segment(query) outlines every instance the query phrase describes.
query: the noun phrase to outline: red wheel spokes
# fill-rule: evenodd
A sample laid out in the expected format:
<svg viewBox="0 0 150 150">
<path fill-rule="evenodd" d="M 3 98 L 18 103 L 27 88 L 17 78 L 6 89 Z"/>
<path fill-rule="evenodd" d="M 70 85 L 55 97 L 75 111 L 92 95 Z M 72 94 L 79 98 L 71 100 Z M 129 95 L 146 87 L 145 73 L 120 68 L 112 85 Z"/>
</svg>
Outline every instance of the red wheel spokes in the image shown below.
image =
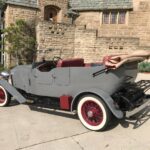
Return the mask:
<svg viewBox="0 0 150 150">
<path fill-rule="evenodd" d="M 0 103 L 4 103 L 5 101 L 5 94 L 3 90 L 3 89 L 0 88 Z"/>
<path fill-rule="evenodd" d="M 97 103 L 90 100 L 88 101 L 87 101 L 82 105 L 81 112 L 84 119 L 87 123 L 93 126 L 97 126 L 97 125 L 101 124 L 101 123 L 103 120 L 103 113 L 100 107 Z"/>
</svg>

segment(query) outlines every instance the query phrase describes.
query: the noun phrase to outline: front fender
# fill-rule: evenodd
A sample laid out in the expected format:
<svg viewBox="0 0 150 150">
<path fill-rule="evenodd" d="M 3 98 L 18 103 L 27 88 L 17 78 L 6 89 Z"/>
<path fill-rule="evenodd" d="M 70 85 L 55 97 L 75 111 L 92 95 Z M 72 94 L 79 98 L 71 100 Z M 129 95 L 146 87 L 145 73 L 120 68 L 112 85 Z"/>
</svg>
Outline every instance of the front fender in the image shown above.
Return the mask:
<svg viewBox="0 0 150 150">
<path fill-rule="evenodd" d="M 71 111 L 73 111 L 74 105 L 76 101 L 81 95 L 89 93 L 92 94 L 96 95 L 102 98 L 102 99 L 106 104 L 115 117 L 117 117 L 119 119 L 123 118 L 124 115 L 122 111 L 117 109 L 115 106 L 113 99 L 105 92 L 103 90 L 95 88 L 93 88 L 91 89 L 85 90 L 80 92 L 75 95 L 72 101 L 71 106 Z"/>
<path fill-rule="evenodd" d="M 19 103 L 23 103 L 27 101 L 26 100 L 16 89 L 16 88 L 11 85 L 5 80 L 1 79 L 3 80 L 0 80 L 0 85 L 4 87 L 2 88 L 5 88 L 7 92 L 13 96 Z"/>
</svg>

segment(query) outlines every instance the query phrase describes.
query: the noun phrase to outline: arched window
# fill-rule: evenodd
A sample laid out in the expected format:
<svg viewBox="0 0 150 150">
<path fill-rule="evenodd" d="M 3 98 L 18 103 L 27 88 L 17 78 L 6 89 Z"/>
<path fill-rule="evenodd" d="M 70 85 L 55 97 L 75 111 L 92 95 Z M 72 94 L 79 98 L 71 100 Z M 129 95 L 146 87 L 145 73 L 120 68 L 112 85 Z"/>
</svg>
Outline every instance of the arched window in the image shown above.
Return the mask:
<svg viewBox="0 0 150 150">
<path fill-rule="evenodd" d="M 44 20 L 55 22 L 58 22 L 58 14 L 60 10 L 61 9 L 55 6 L 49 5 L 47 6 L 45 6 L 44 11 Z"/>
</svg>

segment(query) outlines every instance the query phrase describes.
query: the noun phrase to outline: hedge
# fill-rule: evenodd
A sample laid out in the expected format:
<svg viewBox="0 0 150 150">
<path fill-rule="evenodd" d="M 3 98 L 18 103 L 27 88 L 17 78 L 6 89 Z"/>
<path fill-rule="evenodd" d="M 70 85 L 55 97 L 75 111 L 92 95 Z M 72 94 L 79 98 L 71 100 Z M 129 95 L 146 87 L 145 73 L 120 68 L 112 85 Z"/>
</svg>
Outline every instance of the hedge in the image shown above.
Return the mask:
<svg viewBox="0 0 150 150">
<path fill-rule="evenodd" d="M 142 62 L 138 64 L 138 68 L 139 72 L 150 72 L 150 62 Z"/>
</svg>

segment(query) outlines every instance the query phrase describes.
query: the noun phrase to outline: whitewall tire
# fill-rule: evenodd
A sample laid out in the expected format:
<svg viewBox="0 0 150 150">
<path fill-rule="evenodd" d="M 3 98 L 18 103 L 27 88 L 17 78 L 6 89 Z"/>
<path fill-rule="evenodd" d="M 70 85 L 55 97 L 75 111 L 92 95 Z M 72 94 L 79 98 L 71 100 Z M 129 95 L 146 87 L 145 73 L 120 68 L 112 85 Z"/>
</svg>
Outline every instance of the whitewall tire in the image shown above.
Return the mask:
<svg viewBox="0 0 150 150">
<path fill-rule="evenodd" d="M 0 85 L 0 107 L 2 107 L 7 106 L 10 102 L 10 96 L 6 90 Z"/>
<path fill-rule="evenodd" d="M 94 131 L 104 130 L 107 126 L 110 120 L 110 118 L 111 114 L 109 109 L 108 109 L 106 105 L 99 97 L 92 95 L 85 95 L 87 96 L 83 96 L 79 101 L 77 108 L 78 116 L 82 124 L 87 128 Z"/>
</svg>

